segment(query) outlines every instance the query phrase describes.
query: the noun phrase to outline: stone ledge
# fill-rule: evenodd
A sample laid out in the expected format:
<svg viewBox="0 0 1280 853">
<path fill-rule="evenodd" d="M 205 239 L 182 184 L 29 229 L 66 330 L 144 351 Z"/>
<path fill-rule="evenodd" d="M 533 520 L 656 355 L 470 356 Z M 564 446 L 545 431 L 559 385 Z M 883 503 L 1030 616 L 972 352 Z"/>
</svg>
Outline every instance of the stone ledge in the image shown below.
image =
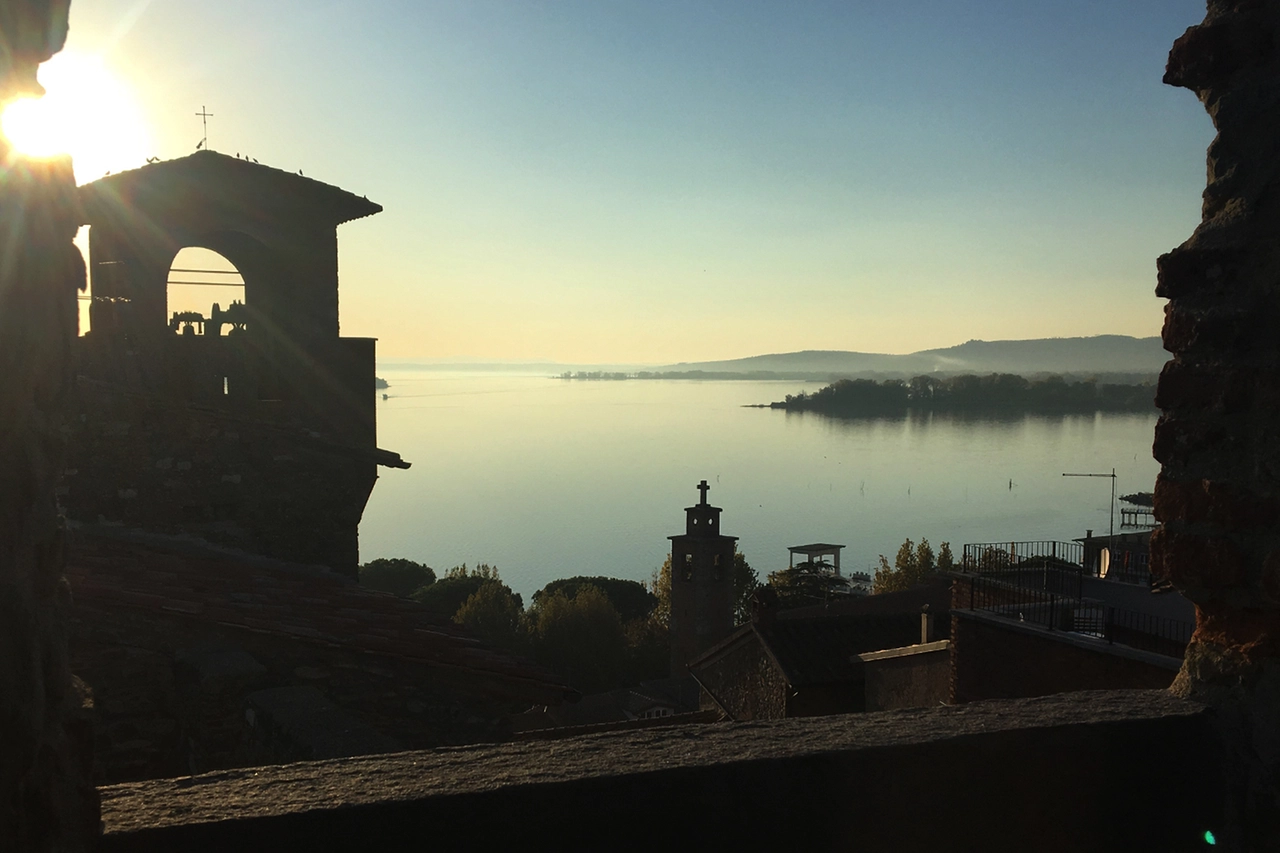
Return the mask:
<svg viewBox="0 0 1280 853">
<path fill-rule="evenodd" d="M 813 850 L 867 843 L 866 849 L 1100 850 L 1191 849 L 1192 836 L 1221 824 L 1221 808 L 1206 794 L 1222 790 L 1209 714 L 1202 707 L 1158 691 L 1113 691 L 867 714 L 602 734 L 550 742 L 476 746 L 266 767 L 103 787 L 104 852 L 155 850 L 417 850 L 428 844 L 491 845 L 554 838 L 556 845 L 627 846 L 664 842 L 759 845 L 808 839 Z"/>
</svg>

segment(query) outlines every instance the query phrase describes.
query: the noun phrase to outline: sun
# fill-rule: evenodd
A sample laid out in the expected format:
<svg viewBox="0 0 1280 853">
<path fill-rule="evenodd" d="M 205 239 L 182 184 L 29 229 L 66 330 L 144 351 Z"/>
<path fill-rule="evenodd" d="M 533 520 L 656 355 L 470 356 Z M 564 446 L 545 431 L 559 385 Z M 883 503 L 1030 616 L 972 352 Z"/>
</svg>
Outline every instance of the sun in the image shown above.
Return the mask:
<svg viewBox="0 0 1280 853">
<path fill-rule="evenodd" d="M 149 135 L 136 101 L 128 86 L 108 68 L 101 57 L 64 51 L 41 66 L 39 78 L 48 93 L 41 98 L 25 98 L 10 103 L 0 115 L 0 129 L 13 148 L 27 156 L 46 157 L 67 154 L 72 156 L 78 181 L 93 180 L 110 171 L 117 171 L 143 164 L 148 153 Z"/>
</svg>

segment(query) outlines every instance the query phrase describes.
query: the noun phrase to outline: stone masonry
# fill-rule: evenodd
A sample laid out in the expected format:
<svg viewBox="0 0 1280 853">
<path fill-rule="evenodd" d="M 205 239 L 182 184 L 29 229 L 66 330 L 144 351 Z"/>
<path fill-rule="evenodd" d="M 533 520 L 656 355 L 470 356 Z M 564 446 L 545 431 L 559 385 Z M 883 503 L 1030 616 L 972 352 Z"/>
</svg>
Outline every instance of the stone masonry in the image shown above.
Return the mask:
<svg viewBox="0 0 1280 853">
<path fill-rule="evenodd" d="M 84 282 L 84 267 L 72 242 L 79 221 L 70 159 L 37 161 L 19 157 L 0 139 L 0 568 L 0 846 L 7 850 L 87 850 L 98 829 L 97 795 L 90 783 L 86 745 L 78 740 L 74 716 L 81 704 L 67 664 L 66 625 L 69 594 L 62 576 L 66 540 L 54 494 L 62 463 L 62 420 L 71 377 L 71 347 L 77 332 L 76 291 Z M 63 47 L 67 31 L 68 0 L 24 0 L 0 4 L 0 102 L 41 93 L 35 68 Z"/>
<path fill-rule="evenodd" d="M 1280 849 L 1280 731 L 1275 722 L 1280 709 L 1280 427 L 1275 415 L 1280 409 L 1280 173 L 1280 50 L 1280 5 L 1260 0 L 1209 0 L 1204 22 L 1187 30 L 1172 46 L 1164 82 L 1194 91 L 1219 132 L 1210 146 L 1201 222 L 1189 240 L 1159 259 L 1157 294 L 1168 299 L 1162 340 L 1173 356 L 1159 380 L 1157 404 L 1163 411 L 1155 433 L 1154 456 L 1163 464 L 1155 495 L 1155 513 L 1164 526 L 1152 538 L 1152 572 L 1169 580 L 1197 605 L 1197 627 L 1173 690 L 1218 706 L 1240 767 L 1232 776 L 1234 820 L 1244 834 L 1230 842 L 1238 849 Z"/>
</svg>

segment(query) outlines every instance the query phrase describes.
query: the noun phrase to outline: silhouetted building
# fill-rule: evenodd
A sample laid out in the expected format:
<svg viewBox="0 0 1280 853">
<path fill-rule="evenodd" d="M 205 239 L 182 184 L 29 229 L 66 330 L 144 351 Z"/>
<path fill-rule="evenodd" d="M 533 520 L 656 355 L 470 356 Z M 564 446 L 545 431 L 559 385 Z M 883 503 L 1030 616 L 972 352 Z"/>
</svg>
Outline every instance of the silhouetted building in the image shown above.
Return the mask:
<svg viewBox="0 0 1280 853">
<path fill-rule="evenodd" d="M 701 495 L 698 505 L 686 508 L 686 534 L 671 537 L 671 611 L 670 615 L 671 671 L 673 676 L 683 675 L 688 662 L 726 637 L 733 630 L 733 593 L 732 574 L 736 537 L 720 535 L 720 509 L 707 503 L 708 483 L 704 480 L 698 485 Z"/>
<path fill-rule="evenodd" d="M 1145 530 L 1095 536 L 1092 530 L 1088 530 L 1085 537 L 1075 540 L 1083 545 L 1083 566 L 1087 574 L 1116 581 L 1146 585 L 1150 583 L 1151 577 L 1149 565 L 1151 530 Z"/>
<path fill-rule="evenodd" d="M 710 701 L 731 720 L 775 719 L 864 711 L 866 690 L 866 664 L 858 655 L 867 652 L 899 648 L 922 640 L 920 609 L 908 606 L 903 597 L 895 603 L 908 608 L 900 612 L 862 612 L 796 617 L 763 603 L 756 608 L 751 622 L 739 628 L 724 640 L 688 664 Z"/>
<path fill-rule="evenodd" d="M 409 467 L 398 455 L 376 448 L 374 339 L 339 336 L 337 225 L 381 211 L 380 205 L 321 182 L 206 150 L 186 157 L 152 164 L 93 182 L 79 190 L 89 235 L 92 276 L 91 331 L 79 340 L 79 417 L 74 419 L 63 501 L 72 519 L 194 535 L 255 553 L 300 562 L 323 564 L 354 576 L 358 560 L 358 524 L 380 466 Z M 169 273 L 176 254 L 185 247 L 209 248 L 232 262 L 243 277 L 244 301 L 202 312 L 168 312 Z"/>
</svg>

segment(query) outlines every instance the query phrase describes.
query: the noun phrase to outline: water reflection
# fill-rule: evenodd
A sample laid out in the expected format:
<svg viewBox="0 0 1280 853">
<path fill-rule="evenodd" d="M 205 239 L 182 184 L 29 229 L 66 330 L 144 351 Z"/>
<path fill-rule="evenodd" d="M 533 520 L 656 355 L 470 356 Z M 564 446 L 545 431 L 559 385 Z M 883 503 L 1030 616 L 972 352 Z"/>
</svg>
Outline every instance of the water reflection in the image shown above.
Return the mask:
<svg viewBox="0 0 1280 853">
<path fill-rule="evenodd" d="M 379 444 L 414 460 L 413 469 L 382 474 L 361 527 L 362 557 L 407 556 L 442 569 L 462 561 L 496 563 L 518 592 L 528 595 L 556 576 L 600 573 L 643 580 L 664 560 L 668 536 L 683 530 L 683 509 L 697 498 L 692 486 L 705 477 L 712 485 L 711 502 L 724 508 L 725 533 L 739 536 L 742 549 L 762 574 L 786 564 L 788 546 L 811 540 L 846 544 L 845 563 L 862 571 L 882 552 L 891 556 L 905 537 L 951 542 L 1073 538 L 1107 526 L 1110 490 L 1062 480 L 1062 471 L 1117 469 L 1121 491 L 1150 490 L 1159 466 L 1149 457 L 1155 415 L 977 415 L 966 412 L 912 412 L 900 417 L 847 419 L 742 406 L 797 390 L 795 383 L 662 381 L 572 382 L 535 377 L 398 373 L 384 369 L 390 399 L 379 404 Z"/>
</svg>

